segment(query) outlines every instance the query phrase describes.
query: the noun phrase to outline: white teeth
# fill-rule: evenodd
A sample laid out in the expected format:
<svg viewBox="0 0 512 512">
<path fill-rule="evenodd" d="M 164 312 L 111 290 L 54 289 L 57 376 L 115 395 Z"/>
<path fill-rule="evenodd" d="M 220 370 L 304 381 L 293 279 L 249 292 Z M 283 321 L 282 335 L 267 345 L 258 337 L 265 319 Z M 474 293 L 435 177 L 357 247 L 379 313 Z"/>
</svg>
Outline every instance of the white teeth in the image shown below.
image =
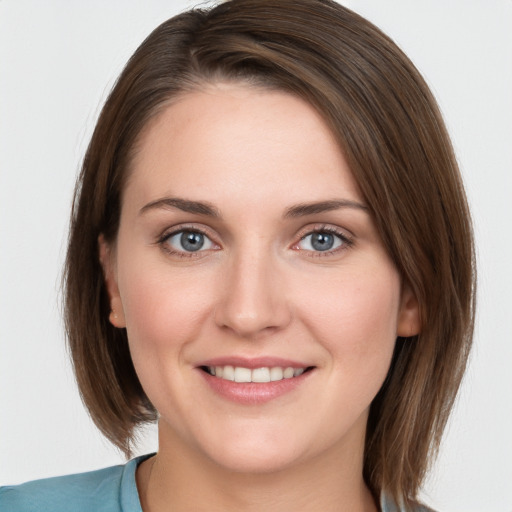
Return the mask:
<svg viewBox="0 0 512 512">
<path fill-rule="evenodd" d="M 224 366 L 222 372 L 222 378 L 226 380 L 234 381 L 235 379 L 235 374 L 234 367 L 232 366 Z"/>
<path fill-rule="evenodd" d="M 270 382 L 270 369 L 265 367 L 263 368 L 253 369 L 252 372 L 252 379 L 251 377 L 252 382 Z"/>
<path fill-rule="evenodd" d="M 288 367 L 284 370 L 283 375 L 283 377 L 286 379 L 291 378 L 294 376 L 294 372 L 293 368 L 289 367 Z"/>
<path fill-rule="evenodd" d="M 241 367 L 236 367 L 234 371 L 235 381 L 236 382 L 251 382 L 252 375 L 250 374 L 252 373 L 250 369 Z"/>
<path fill-rule="evenodd" d="M 208 367 L 208 372 L 212 375 L 227 380 L 242 383 L 246 383 L 250 382 L 261 383 L 273 382 L 300 376 L 304 373 L 305 368 L 281 367 L 264 367 L 253 369 L 242 367 L 234 367 L 230 365 L 222 366 Z"/>
<path fill-rule="evenodd" d="M 270 380 L 273 381 L 278 381 L 283 379 L 283 369 L 279 367 L 274 367 L 270 369 Z"/>
</svg>

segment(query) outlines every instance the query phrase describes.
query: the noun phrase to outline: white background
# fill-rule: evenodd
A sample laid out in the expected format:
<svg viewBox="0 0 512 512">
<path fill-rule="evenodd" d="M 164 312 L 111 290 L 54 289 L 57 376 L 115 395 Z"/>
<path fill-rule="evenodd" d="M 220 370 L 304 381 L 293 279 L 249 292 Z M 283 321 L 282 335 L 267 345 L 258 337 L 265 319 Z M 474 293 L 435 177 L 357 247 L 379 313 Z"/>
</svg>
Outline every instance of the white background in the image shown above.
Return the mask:
<svg viewBox="0 0 512 512">
<path fill-rule="evenodd" d="M 93 469 L 123 461 L 122 456 L 99 436 L 80 403 L 65 349 L 59 302 L 60 273 L 65 249 L 67 224 L 74 179 L 100 106 L 126 60 L 148 33 L 166 18 L 197 3 L 191 1 L 79 0 L 0 0 L 0 484 L 15 483 L 35 478 Z M 445 115 L 461 165 L 473 213 L 477 237 L 479 272 L 479 313 L 472 362 L 438 460 L 424 490 L 425 501 L 442 512 L 512 512 L 512 22 L 512 0 L 355 0 L 342 2 L 376 23 L 407 52 L 431 85 Z M 154 429 L 146 435 L 139 453 L 155 450 Z"/>
</svg>

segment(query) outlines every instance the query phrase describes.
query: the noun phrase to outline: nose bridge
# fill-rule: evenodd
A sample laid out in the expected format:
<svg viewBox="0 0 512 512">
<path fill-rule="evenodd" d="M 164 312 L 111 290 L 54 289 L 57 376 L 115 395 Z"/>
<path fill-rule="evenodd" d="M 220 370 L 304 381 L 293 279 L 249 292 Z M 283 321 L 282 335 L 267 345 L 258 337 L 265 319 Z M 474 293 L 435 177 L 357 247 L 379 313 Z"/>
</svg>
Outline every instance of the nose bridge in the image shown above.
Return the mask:
<svg viewBox="0 0 512 512">
<path fill-rule="evenodd" d="M 223 296 L 217 307 L 216 316 L 217 323 L 221 326 L 230 329 L 243 337 L 251 337 L 260 333 L 278 329 L 284 327 L 289 321 L 290 315 L 283 287 L 276 255 L 265 244 L 256 242 L 234 251 L 227 266 Z"/>
</svg>

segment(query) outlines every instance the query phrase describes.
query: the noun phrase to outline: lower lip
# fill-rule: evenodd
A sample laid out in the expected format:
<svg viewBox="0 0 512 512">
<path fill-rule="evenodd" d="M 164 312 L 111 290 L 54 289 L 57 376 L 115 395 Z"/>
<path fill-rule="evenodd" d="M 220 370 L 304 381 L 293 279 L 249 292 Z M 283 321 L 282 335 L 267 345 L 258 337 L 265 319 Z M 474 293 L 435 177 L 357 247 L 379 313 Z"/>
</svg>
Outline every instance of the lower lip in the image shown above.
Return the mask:
<svg viewBox="0 0 512 512">
<path fill-rule="evenodd" d="M 270 382 L 262 383 L 240 383 L 213 376 L 199 368 L 199 370 L 205 380 L 212 390 L 219 395 L 233 402 L 248 405 L 254 405 L 266 403 L 293 391 L 303 383 L 314 370 L 310 370 L 297 377 Z"/>
</svg>

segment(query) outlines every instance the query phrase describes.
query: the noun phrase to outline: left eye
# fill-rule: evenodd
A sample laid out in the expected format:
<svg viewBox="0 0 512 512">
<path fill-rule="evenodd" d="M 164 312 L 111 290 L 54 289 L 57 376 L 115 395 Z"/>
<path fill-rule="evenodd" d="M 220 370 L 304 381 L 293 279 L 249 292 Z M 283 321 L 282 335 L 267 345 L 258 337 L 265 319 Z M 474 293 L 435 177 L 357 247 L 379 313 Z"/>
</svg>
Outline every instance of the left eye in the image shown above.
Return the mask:
<svg viewBox="0 0 512 512">
<path fill-rule="evenodd" d="M 341 246 L 344 242 L 340 236 L 329 232 L 322 231 L 320 232 L 314 232 L 307 235 L 301 239 L 298 245 L 299 248 L 304 250 L 316 252 L 322 252 L 336 249 Z"/>
<path fill-rule="evenodd" d="M 213 248 L 214 244 L 205 234 L 195 231 L 190 231 L 182 230 L 168 237 L 165 243 L 169 245 L 174 251 L 181 252 L 196 252 Z"/>
</svg>

